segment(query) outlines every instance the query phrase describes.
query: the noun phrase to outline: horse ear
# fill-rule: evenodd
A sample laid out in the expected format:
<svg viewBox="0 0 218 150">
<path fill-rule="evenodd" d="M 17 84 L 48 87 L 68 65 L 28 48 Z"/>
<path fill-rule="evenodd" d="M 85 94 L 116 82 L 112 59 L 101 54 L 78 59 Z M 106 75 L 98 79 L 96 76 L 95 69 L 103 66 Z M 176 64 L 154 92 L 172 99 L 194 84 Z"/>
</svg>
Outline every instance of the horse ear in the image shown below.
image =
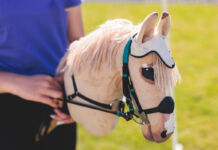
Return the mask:
<svg viewBox="0 0 218 150">
<path fill-rule="evenodd" d="M 139 33 L 137 35 L 136 40 L 138 44 L 144 43 L 146 41 L 151 38 L 152 38 L 154 31 L 156 22 L 157 22 L 158 17 L 158 13 L 157 12 L 153 12 L 155 13 L 152 13 L 146 17 L 141 26 Z"/>
<path fill-rule="evenodd" d="M 158 34 L 163 36 L 163 38 L 167 38 L 165 37 L 167 36 L 170 29 L 171 23 L 170 15 L 166 12 L 163 12 L 160 20 L 157 26 L 157 32 Z"/>
</svg>

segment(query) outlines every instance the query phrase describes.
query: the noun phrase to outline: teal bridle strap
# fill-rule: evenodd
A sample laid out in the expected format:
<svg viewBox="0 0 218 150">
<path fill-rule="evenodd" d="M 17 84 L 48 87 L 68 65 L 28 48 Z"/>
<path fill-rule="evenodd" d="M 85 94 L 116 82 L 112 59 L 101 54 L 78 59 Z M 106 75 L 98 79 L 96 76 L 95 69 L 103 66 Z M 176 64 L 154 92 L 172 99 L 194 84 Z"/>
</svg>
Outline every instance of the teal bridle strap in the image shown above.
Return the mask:
<svg viewBox="0 0 218 150">
<path fill-rule="evenodd" d="M 129 90 L 129 73 L 128 64 L 129 60 L 130 48 L 132 41 L 131 37 L 126 44 L 124 49 L 123 56 L 123 60 L 122 75 L 123 92 L 123 93 L 127 100 L 127 104 L 129 108 L 130 113 L 129 111 L 129 113 L 133 115 L 134 113 L 134 109 L 133 104 L 132 104 L 130 95 Z"/>
<path fill-rule="evenodd" d="M 130 38 L 125 46 L 123 56 L 123 63 L 128 63 L 129 56 L 131 43 L 132 41 Z"/>
</svg>

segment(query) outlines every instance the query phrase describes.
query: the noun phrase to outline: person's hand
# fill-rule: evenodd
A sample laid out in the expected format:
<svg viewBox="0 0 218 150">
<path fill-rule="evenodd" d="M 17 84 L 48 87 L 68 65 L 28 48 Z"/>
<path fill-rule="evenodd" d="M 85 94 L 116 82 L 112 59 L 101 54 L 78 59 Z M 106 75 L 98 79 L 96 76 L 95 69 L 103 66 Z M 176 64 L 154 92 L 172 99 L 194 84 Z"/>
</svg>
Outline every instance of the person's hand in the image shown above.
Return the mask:
<svg viewBox="0 0 218 150">
<path fill-rule="evenodd" d="M 51 118 L 56 120 L 59 122 L 57 123 L 58 125 L 65 124 L 69 124 L 74 122 L 74 121 L 71 116 L 66 114 L 62 112 L 58 109 L 54 109 L 55 114 L 50 115 Z"/>
<path fill-rule="evenodd" d="M 74 121 L 71 116 L 63 112 L 59 109 L 54 109 L 55 114 L 50 115 L 51 118 L 56 120 L 58 121 L 57 123 L 58 125 L 67 124 L 73 123 Z M 59 82 L 60 85 L 63 85 L 64 79 L 63 74 L 61 74 L 57 76 L 56 75 L 55 79 L 58 83 Z M 63 106 L 63 102 L 59 101 L 59 107 L 62 107 Z"/>
<path fill-rule="evenodd" d="M 47 75 L 39 75 L 27 76 L 19 75 L 14 79 L 13 84 L 13 88 L 11 89 L 11 93 L 19 96 L 23 98 L 24 99 L 42 103 L 49 105 L 49 106 L 57 108 L 60 104 L 54 99 L 57 98 L 62 98 L 63 96 L 62 91 L 62 87 L 59 81 L 52 77 Z"/>
<path fill-rule="evenodd" d="M 74 122 L 72 118 L 68 115 L 60 111 L 58 108 L 62 107 L 63 103 L 60 101 L 55 99 L 59 98 L 63 99 L 63 92 L 62 94 L 63 87 L 62 87 L 64 79 L 63 80 L 63 75 L 60 75 L 53 78 L 53 77 L 46 75 L 39 75 L 27 76 L 10 73 L 0 72 L 0 80 L 2 84 L 0 87 L 0 94 L 1 92 L 10 93 L 21 97 L 24 99 L 42 103 L 46 104 L 55 108 L 54 110 L 55 114 L 50 116 L 54 119 L 58 121 L 58 124 L 65 124 Z"/>
</svg>

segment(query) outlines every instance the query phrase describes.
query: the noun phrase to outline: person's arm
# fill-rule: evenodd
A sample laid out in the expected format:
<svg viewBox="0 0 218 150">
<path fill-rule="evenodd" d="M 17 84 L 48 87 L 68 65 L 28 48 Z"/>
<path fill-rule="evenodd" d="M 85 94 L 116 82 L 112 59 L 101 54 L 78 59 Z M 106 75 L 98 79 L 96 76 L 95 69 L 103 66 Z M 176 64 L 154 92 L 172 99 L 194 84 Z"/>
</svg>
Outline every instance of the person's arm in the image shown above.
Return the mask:
<svg viewBox="0 0 218 150">
<path fill-rule="evenodd" d="M 80 5 L 78 6 L 67 8 L 65 10 L 68 14 L 68 29 L 67 27 L 68 42 L 69 44 L 76 40 L 77 40 L 81 37 L 84 36 L 84 31 L 82 17 L 81 7 Z M 66 58 L 69 53 L 66 53 L 62 59 L 61 59 L 60 63 L 57 68 L 56 73 L 56 75 L 60 75 L 64 72 L 61 71 L 64 66 L 65 66 L 66 62 Z"/>
<path fill-rule="evenodd" d="M 11 82 L 13 82 L 13 79 L 17 76 L 15 75 L 10 73 L 4 72 L 0 72 L 0 84 L 1 82 L 0 89 L 0 94 L 3 93 L 11 93 L 10 90 L 12 86 L 13 86 Z"/>
<path fill-rule="evenodd" d="M 8 93 L 19 96 L 20 97 L 27 100 L 43 103 L 51 106 L 52 107 L 58 107 L 58 103 L 54 101 L 55 98 L 59 98 L 62 97 L 62 90 L 60 84 L 53 78 L 47 75 L 37 75 L 27 76 L 13 73 L 5 72 L 0 72 L 0 93 Z"/>
<path fill-rule="evenodd" d="M 84 36 L 84 31 L 82 17 L 81 9 L 80 5 L 77 6 L 64 9 L 67 11 L 68 15 L 68 27 L 67 32 L 68 38 L 68 42 L 71 43 L 76 40 L 77 40 L 81 37 Z M 60 122 L 58 123 L 61 124 L 73 123 L 74 121 L 71 117 L 71 116 L 66 114 L 62 112 L 58 109 L 55 109 L 55 114 L 51 115 L 52 118 Z M 58 71 L 57 72 L 58 74 Z"/>
<path fill-rule="evenodd" d="M 81 7 L 80 5 L 78 6 L 68 8 L 64 9 L 67 11 L 68 15 L 68 39 L 69 43 L 74 42 L 72 41 L 77 40 L 81 37 L 84 36 L 84 31 L 82 17 Z"/>
</svg>

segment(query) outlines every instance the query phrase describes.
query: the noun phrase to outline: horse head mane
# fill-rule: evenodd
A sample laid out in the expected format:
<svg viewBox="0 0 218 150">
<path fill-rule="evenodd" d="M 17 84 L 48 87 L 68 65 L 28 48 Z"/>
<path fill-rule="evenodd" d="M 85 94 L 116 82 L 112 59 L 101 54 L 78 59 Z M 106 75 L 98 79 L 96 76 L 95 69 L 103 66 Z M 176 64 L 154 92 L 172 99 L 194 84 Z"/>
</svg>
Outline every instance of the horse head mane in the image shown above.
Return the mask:
<svg viewBox="0 0 218 150">
<path fill-rule="evenodd" d="M 91 66 L 87 68 L 97 71 L 101 68 L 103 63 L 110 67 L 114 67 L 116 63 L 114 63 L 116 58 L 116 55 L 118 51 L 121 47 L 124 47 L 126 42 L 130 37 L 135 29 L 136 28 L 130 21 L 122 19 L 117 19 L 113 20 L 110 20 L 103 24 L 99 26 L 99 28 L 86 36 L 77 41 L 73 42 L 70 46 L 68 51 L 70 51 L 68 56 L 67 59 L 67 65 L 70 69 L 72 73 L 77 72 L 84 67 Z"/>
<path fill-rule="evenodd" d="M 100 70 L 103 64 L 107 66 L 108 70 L 113 69 L 116 65 L 116 56 L 119 49 L 123 48 L 130 37 L 138 31 L 139 27 L 132 24 L 129 20 L 121 19 L 116 19 L 114 20 L 110 20 L 103 24 L 99 26 L 99 28 L 86 36 L 81 38 L 81 39 L 73 42 L 70 46 L 67 52 L 63 58 L 58 68 L 59 72 L 63 72 L 67 69 L 70 69 L 71 73 L 76 73 L 80 71 L 84 68 L 96 71 Z M 172 94 L 172 90 L 176 83 L 181 78 L 176 66 L 174 69 L 170 69 L 165 66 L 156 54 L 152 54 L 153 56 L 153 61 L 155 73 L 155 85 L 162 90 L 170 95 Z"/>
</svg>

